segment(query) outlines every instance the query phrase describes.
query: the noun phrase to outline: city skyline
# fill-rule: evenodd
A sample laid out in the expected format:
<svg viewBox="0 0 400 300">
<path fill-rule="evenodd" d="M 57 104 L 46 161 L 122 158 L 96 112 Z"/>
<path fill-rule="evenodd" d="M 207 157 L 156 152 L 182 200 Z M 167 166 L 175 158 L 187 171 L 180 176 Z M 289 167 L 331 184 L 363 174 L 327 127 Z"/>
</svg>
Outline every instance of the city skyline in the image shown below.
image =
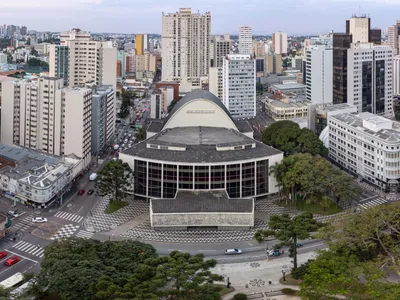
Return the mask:
<svg viewBox="0 0 400 300">
<path fill-rule="evenodd" d="M 2 4 L 2 10 L 0 14 L 0 24 L 9 24 L 24 25 L 31 29 L 42 31 L 64 31 L 74 28 L 80 28 L 92 32 L 136 33 L 143 32 L 161 34 L 161 13 L 173 13 L 183 7 L 190 7 L 194 13 L 198 11 L 202 13 L 210 11 L 212 15 L 212 34 L 222 34 L 226 32 L 234 35 L 238 34 L 238 25 L 245 24 L 253 27 L 253 35 L 269 35 L 276 31 L 287 32 L 291 35 L 304 34 L 316 34 L 325 33 L 330 31 L 341 32 L 345 31 L 345 25 L 344 21 L 356 13 L 369 14 L 372 20 L 372 27 L 377 27 L 385 30 L 397 20 L 395 7 L 400 7 L 400 0 L 383 0 L 376 3 L 371 0 L 325 0 L 322 5 L 319 0 L 307 0 L 300 3 L 294 0 L 269 1 L 251 0 L 244 2 L 236 0 L 231 1 L 225 0 L 214 1 L 206 0 L 201 2 L 174 0 L 168 6 L 159 0 L 149 0 L 145 2 L 140 2 L 124 0 L 71 0 L 67 2 L 57 2 L 50 0 L 38 0 L 34 2 L 27 0 L 22 0 L 17 2 L 7 2 Z M 14 19 L 18 14 L 18 22 Z M 46 14 L 46 18 L 41 17 Z"/>
</svg>

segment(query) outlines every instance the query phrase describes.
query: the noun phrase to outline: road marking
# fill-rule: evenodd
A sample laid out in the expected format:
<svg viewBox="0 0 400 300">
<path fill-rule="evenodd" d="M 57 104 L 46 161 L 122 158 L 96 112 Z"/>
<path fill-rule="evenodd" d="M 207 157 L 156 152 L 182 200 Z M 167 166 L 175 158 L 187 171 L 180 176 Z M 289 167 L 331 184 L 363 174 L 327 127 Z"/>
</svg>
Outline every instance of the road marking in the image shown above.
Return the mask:
<svg viewBox="0 0 400 300">
<path fill-rule="evenodd" d="M 197 250 L 197 252 L 215 252 L 218 250 Z"/>
<path fill-rule="evenodd" d="M 185 252 L 185 251 L 177 249 L 169 249 L 167 250 L 171 252 L 174 251 Z"/>
<path fill-rule="evenodd" d="M 244 250 L 250 250 L 261 249 L 265 249 L 265 247 L 261 246 L 256 247 L 244 248 L 242 249 Z"/>
<path fill-rule="evenodd" d="M 39 263 L 38 261 L 34 260 L 19 254 L 6 249 L 4 250 L 8 252 L 9 252 L 19 257 L 21 257 L 30 261 L 37 263 Z"/>
<path fill-rule="evenodd" d="M 83 206 L 76 212 L 79 213 L 84 207 Z"/>
</svg>

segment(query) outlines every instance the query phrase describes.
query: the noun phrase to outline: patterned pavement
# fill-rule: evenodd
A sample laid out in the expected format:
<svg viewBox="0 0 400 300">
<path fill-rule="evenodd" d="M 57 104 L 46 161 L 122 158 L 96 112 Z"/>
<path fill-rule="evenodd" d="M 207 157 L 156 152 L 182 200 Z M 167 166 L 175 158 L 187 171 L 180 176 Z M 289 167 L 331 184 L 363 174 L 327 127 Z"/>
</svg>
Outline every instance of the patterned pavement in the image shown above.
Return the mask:
<svg viewBox="0 0 400 300">
<path fill-rule="evenodd" d="M 79 225 L 71 224 L 67 224 L 69 225 L 64 225 L 61 229 L 57 231 L 57 233 L 53 235 L 50 239 L 53 240 L 59 239 L 66 238 L 73 236 L 75 232 L 79 227 Z"/>
<path fill-rule="evenodd" d="M 123 200 L 129 203 L 128 205 L 121 209 L 111 214 L 106 214 L 105 211 L 109 201 L 109 197 L 104 197 L 97 205 L 92 211 L 91 215 L 85 219 L 84 224 L 86 228 L 92 227 L 96 232 L 103 231 L 107 231 L 121 225 L 146 212 L 149 212 L 149 205 L 146 201 L 142 200 L 137 200 L 129 199 Z"/>
</svg>

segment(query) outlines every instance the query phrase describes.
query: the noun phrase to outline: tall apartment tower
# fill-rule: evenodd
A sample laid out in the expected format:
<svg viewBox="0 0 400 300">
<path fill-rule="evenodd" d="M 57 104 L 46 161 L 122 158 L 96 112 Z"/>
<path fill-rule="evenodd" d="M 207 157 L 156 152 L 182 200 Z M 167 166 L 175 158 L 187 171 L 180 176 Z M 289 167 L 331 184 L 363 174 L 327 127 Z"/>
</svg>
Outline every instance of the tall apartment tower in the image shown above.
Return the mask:
<svg viewBox="0 0 400 300">
<path fill-rule="evenodd" d="M 393 95 L 398 96 L 400 96 L 400 55 L 396 55 L 393 60 Z M 394 49 L 393 52 L 395 51 Z"/>
<path fill-rule="evenodd" d="M 370 18 L 365 15 L 358 16 L 354 15 L 353 15 L 351 19 L 346 21 L 346 33 L 352 35 L 352 42 L 355 43 L 367 43 L 371 42 L 371 22 Z"/>
<path fill-rule="evenodd" d="M 247 25 L 240 25 L 239 28 L 239 47 L 238 45 L 239 54 L 246 55 L 253 55 L 252 33 L 252 27 Z"/>
<path fill-rule="evenodd" d="M 393 49 L 386 46 L 375 46 L 371 43 L 353 43 L 348 51 L 348 62 L 347 67 L 348 71 L 347 82 L 347 103 L 358 107 L 358 113 L 367 112 L 388 117 L 393 117 L 393 91 L 392 87 L 393 73 Z"/>
<path fill-rule="evenodd" d="M 400 49 L 399 51 L 400 45 L 399 46 L 400 27 L 400 20 L 397 20 L 396 24 L 388 28 L 388 44 L 393 50 L 394 48 L 394 55 L 396 55 L 400 54 Z"/>
<path fill-rule="evenodd" d="M 85 88 L 63 88 L 63 79 L 47 78 L 40 78 L 37 82 L 33 82 L 24 80 L 3 82 L 2 89 L 1 134 L 1 142 L 7 145 L 17 145 L 60 156 L 69 155 L 75 155 L 83 160 L 85 166 L 90 163 L 91 155 L 91 122 L 92 90 Z"/>
<path fill-rule="evenodd" d="M 136 34 L 135 41 L 135 47 L 137 55 L 143 55 L 145 51 L 149 51 L 150 42 L 147 34 Z"/>
<path fill-rule="evenodd" d="M 352 42 L 352 35 L 343 33 L 334 33 L 333 36 L 333 99 L 333 104 L 342 103 L 347 103 L 347 51 L 350 47 Z"/>
<path fill-rule="evenodd" d="M 332 77 L 333 57 L 333 49 L 328 49 L 323 45 L 319 46 L 312 46 L 307 49 L 306 58 L 306 94 L 307 100 L 314 104 L 325 104 L 332 103 L 332 96 L 333 92 L 332 87 L 333 81 Z"/>
<path fill-rule="evenodd" d="M 227 55 L 224 61 L 223 70 L 223 102 L 231 114 L 233 118 L 237 118 L 241 119 L 246 118 L 252 118 L 256 116 L 256 60 L 250 55 L 242 55 Z"/>
<path fill-rule="evenodd" d="M 230 53 L 232 43 L 229 37 L 229 35 L 225 35 L 223 39 L 222 38 L 218 36 L 214 37 L 213 44 L 214 44 L 213 63 L 214 63 L 213 67 L 222 67 L 225 56 Z"/>
<path fill-rule="evenodd" d="M 193 15 L 190 8 L 181 8 L 179 12 L 162 15 L 162 80 L 167 82 L 176 81 L 180 81 L 180 91 L 185 92 L 189 92 L 193 89 L 201 89 L 201 77 L 207 77 L 209 72 L 210 58 L 210 40 L 211 14 L 208 12 L 204 14 L 194 13 Z"/>
<path fill-rule="evenodd" d="M 288 43 L 287 40 L 287 33 L 279 32 L 275 32 L 277 33 L 273 33 L 272 38 L 272 51 L 276 54 L 287 54 Z"/>
<path fill-rule="evenodd" d="M 117 60 L 117 49 L 113 47 L 111 41 L 96 41 L 92 40 L 90 34 L 79 29 L 73 29 L 69 32 L 65 32 L 61 34 L 61 46 L 57 45 L 51 45 L 49 49 L 49 73 L 50 77 L 63 78 L 66 85 L 71 87 L 82 86 L 89 82 L 93 82 L 97 85 L 112 85 L 115 91 L 116 86 Z M 66 66 L 68 63 L 68 69 Z"/>
</svg>

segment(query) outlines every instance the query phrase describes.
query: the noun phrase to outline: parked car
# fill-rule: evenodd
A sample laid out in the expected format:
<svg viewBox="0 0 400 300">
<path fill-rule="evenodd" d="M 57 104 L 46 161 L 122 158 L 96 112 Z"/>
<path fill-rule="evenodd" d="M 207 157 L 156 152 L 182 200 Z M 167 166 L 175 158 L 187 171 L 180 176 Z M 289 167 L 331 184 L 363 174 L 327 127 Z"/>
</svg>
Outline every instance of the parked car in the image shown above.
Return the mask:
<svg viewBox="0 0 400 300">
<path fill-rule="evenodd" d="M 304 246 L 300 243 L 297 243 L 296 246 L 297 247 L 301 247 Z"/>
<path fill-rule="evenodd" d="M 93 188 L 92 190 L 91 188 L 87 193 L 88 195 L 92 195 L 94 192 Z"/>
<path fill-rule="evenodd" d="M 36 217 L 32 219 L 32 222 L 35 223 L 43 223 L 47 222 L 47 218 L 40 217 Z"/>
<path fill-rule="evenodd" d="M 241 254 L 243 253 L 241 249 L 226 249 L 225 251 L 225 255 L 230 255 Z"/>
<path fill-rule="evenodd" d="M 6 266 L 11 266 L 19 262 L 20 260 L 21 259 L 17 256 L 14 256 L 10 258 L 5 261 L 4 264 Z"/>
<path fill-rule="evenodd" d="M 84 194 L 86 192 L 84 191 L 86 190 L 82 189 L 78 191 L 78 195 L 80 195 L 80 196 Z"/>
<path fill-rule="evenodd" d="M 20 216 L 21 215 L 16 212 L 18 211 L 8 211 L 7 215 L 8 214 L 10 216 L 15 218 Z"/>
<path fill-rule="evenodd" d="M 1 252 L 0 253 L 0 259 L 1 259 L 7 256 L 9 254 L 7 252 L 3 251 Z"/>
</svg>

